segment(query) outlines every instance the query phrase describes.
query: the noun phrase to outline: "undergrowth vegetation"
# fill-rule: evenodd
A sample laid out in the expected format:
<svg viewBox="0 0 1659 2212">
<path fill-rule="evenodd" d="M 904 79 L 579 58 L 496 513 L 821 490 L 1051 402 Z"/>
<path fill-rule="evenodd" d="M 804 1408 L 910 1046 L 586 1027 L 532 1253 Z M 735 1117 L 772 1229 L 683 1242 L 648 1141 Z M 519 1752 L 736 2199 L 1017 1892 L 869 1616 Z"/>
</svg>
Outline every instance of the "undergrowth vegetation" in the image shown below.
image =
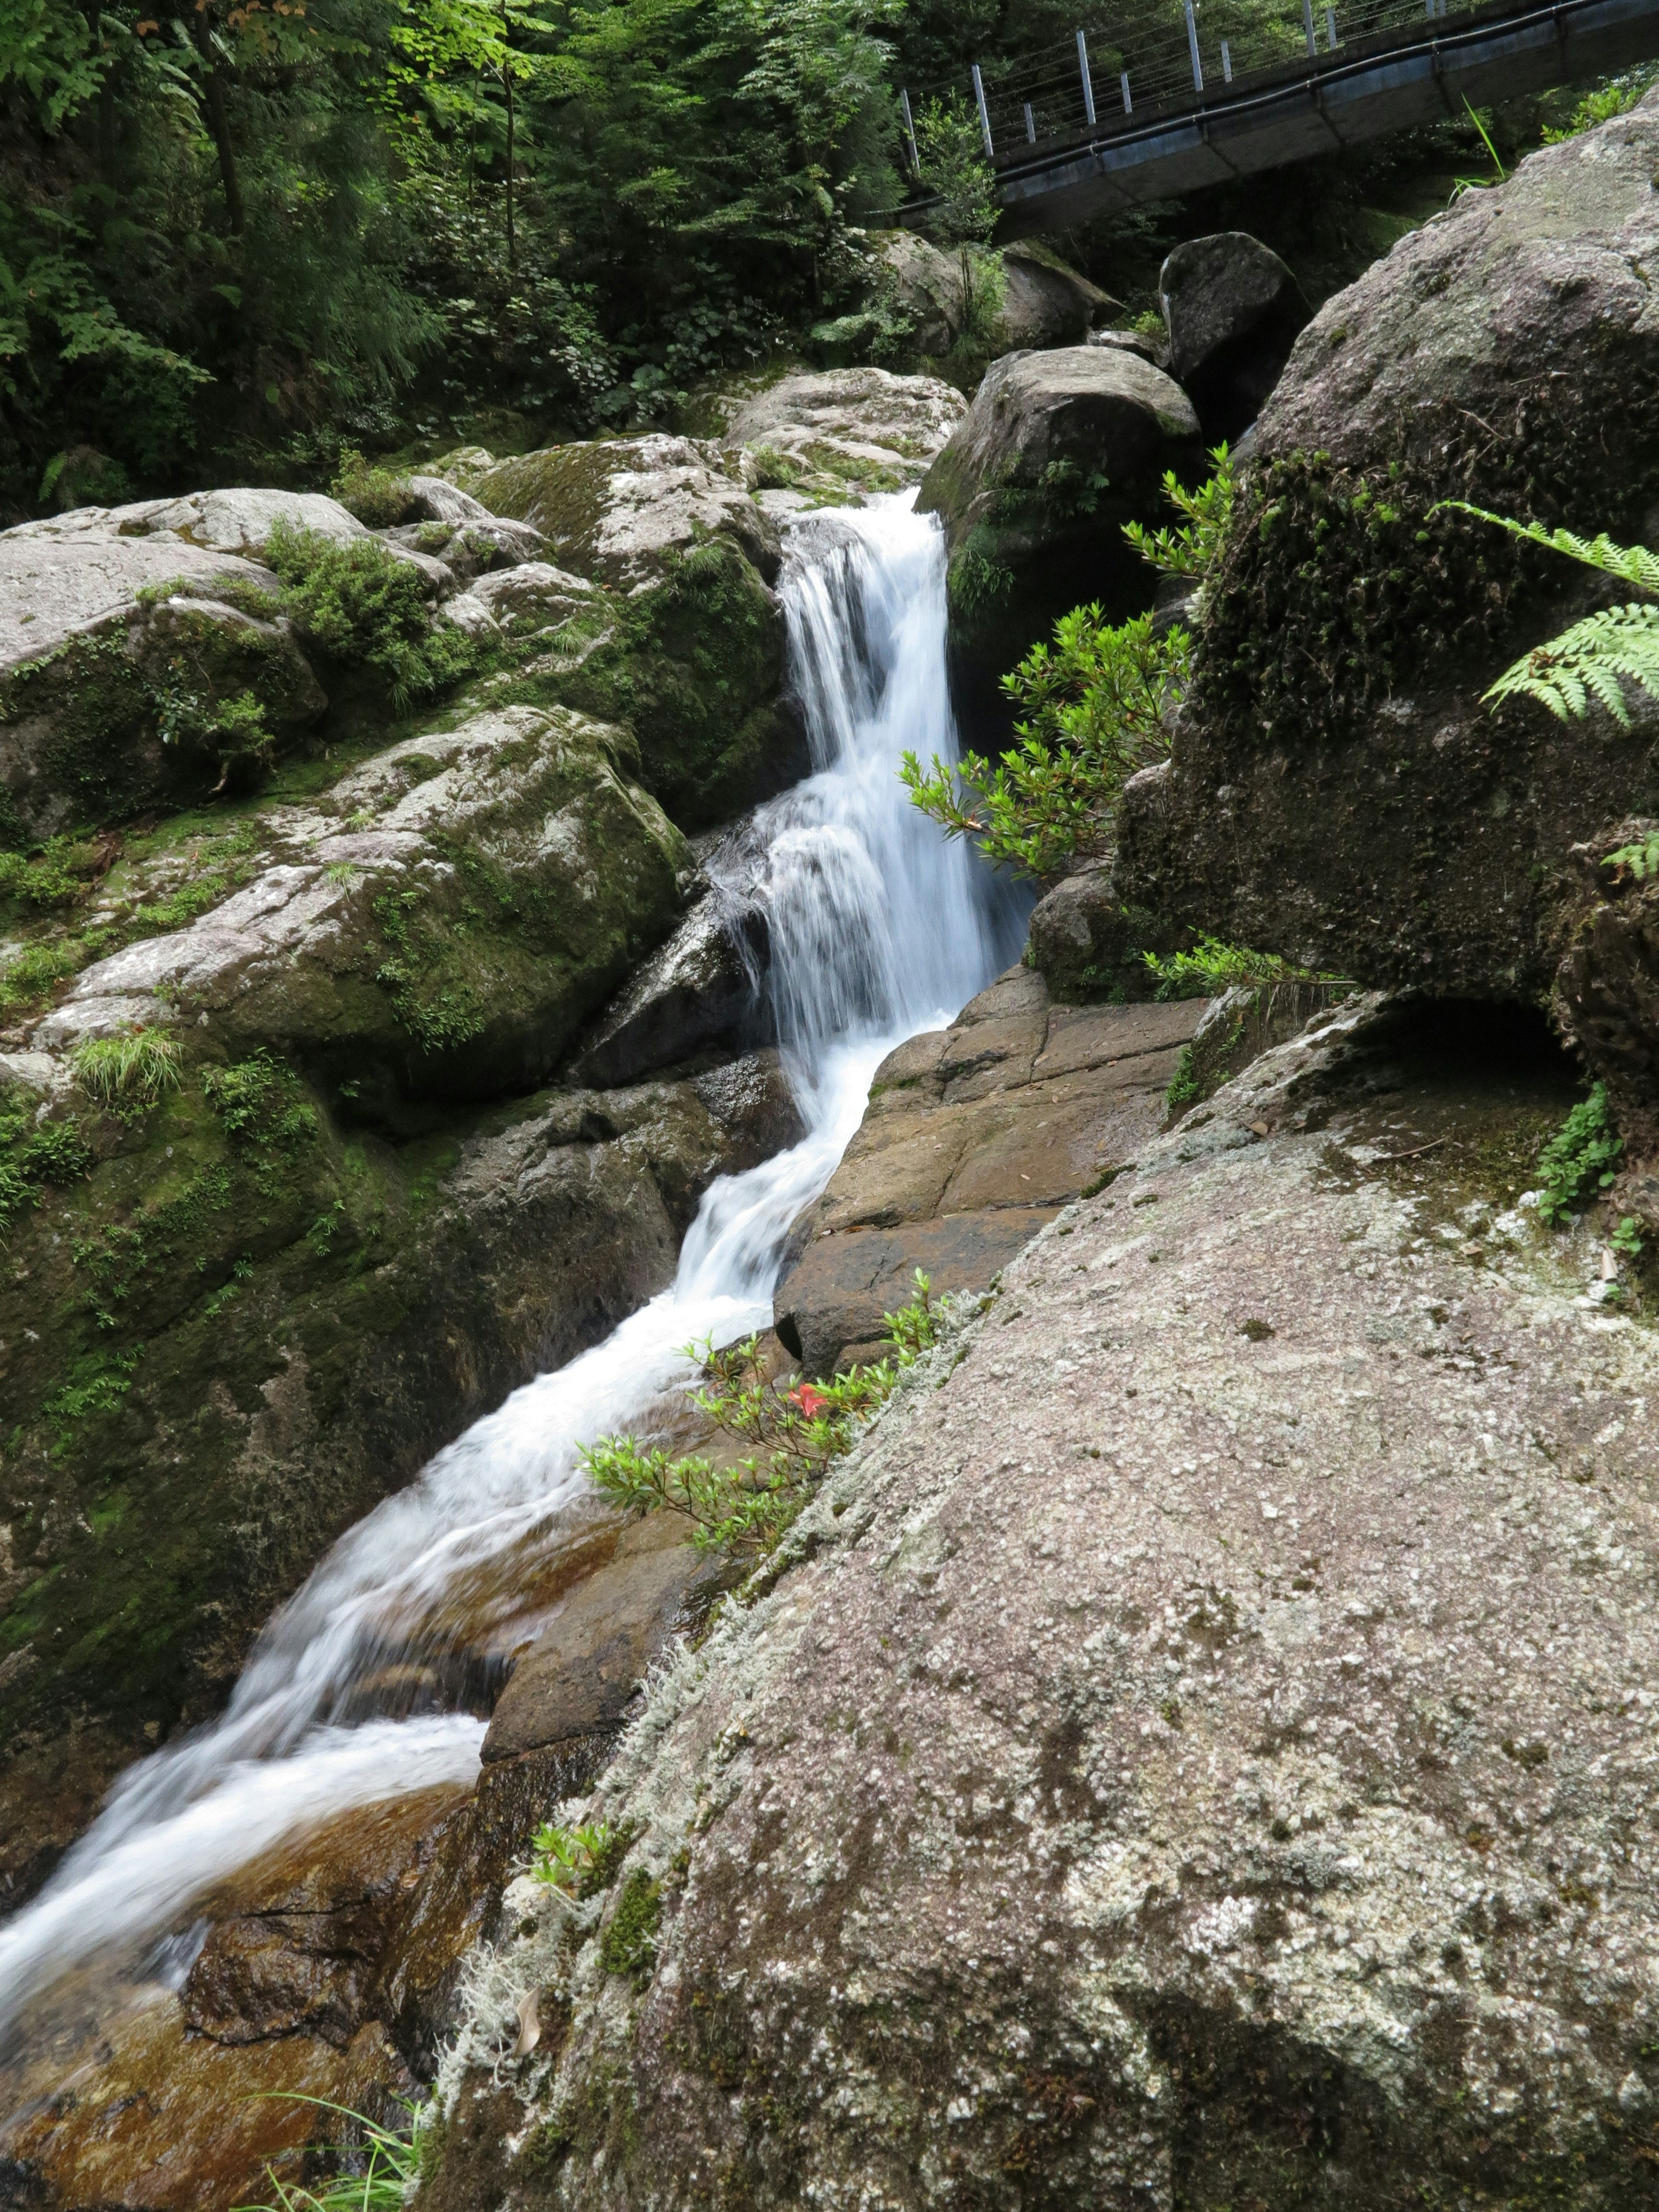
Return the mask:
<svg viewBox="0 0 1659 2212">
<path fill-rule="evenodd" d="M 1108 850 L 1115 841 L 1117 804 L 1127 778 L 1168 752 L 1165 720 L 1185 691 L 1192 667 L 1192 637 L 1179 622 L 1162 629 L 1150 615 L 1110 625 L 1098 604 L 1076 608 L 1057 622 L 1052 646 L 1039 641 L 1001 684 L 1017 710 L 1015 744 L 994 762 L 971 751 L 952 764 L 935 757 L 925 769 L 915 752 L 905 753 L 901 775 L 915 804 L 951 837 L 971 836 L 989 860 L 1027 878 L 1045 878 L 1073 859 Z M 1188 579 L 1200 591 L 1218 556 L 1233 507 L 1235 475 L 1225 444 L 1212 452 L 1212 474 L 1201 488 L 1190 493 L 1169 472 L 1164 491 L 1181 520 L 1153 532 L 1137 522 L 1124 528 L 1128 543 L 1160 572 Z"/>
<path fill-rule="evenodd" d="M 177 1041 L 156 1030 L 141 1027 L 109 1036 L 85 1039 L 73 1052 L 70 1063 L 81 1088 L 100 1103 L 127 1116 L 141 1113 L 157 1103 L 165 1091 L 180 1087 L 181 1049 Z"/>
<path fill-rule="evenodd" d="M 349 2163 L 337 2175 L 312 2187 L 283 2182 L 268 2165 L 265 2173 L 273 2196 L 265 2204 L 237 2206 L 234 2212 L 400 2212 L 426 2169 L 420 2106 L 405 2102 L 408 2121 L 403 2128 L 389 2126 L 331 2100 L 290 2093 L 272 2093 L 278 2100 L 313 2105 L 354 2124 L 362 2134 L 362 2149 L 316 2147 L 311 2155 L 331 2155 L 362 2166 L 356 2172 Z"/>
<path fill-rule="evenodd" d="M 580 1451 L 585 1469 L 603 1496 L 619 1507 L 642 1512 L 668 1509 L 690 1519 L 697 1547 L 757 1559 L 771 1552 L 816 1492 L 830 1464 L 850 1449 L 862 1427 L 891 1393 L 902 1371 L 936 1341 L 939 1314 L 927 1275 L 916 1270 L 914 1301 L 883 1319 L 892 1355 L 872 1366 L 855 1366 L 820 1383 L 779 1381 L 765 1374 L 757 1336 L 719 1350 L 708 1341 L 685 1348 L 702 1367 L 705 1382 L 690 1396 L 714 1431 L 737 1446 L 741 1455 L 725 1464 L 702 1455 L 678 1455 L 626 1435 L 606 1437 Z"/>
<path fill-rule="evenodd" d="M 1559 1225 L 1613 1185 L 1624 1145 L 1613 1125 L 1603 1083 L 1596 1083 L 1587 1097 L 1572 1109 L 1559 1133 L 1546 1145 L 1539 1160 L 1542 1180 L 1539 1206 L 1540 1218 L 1551 1225 Z"/>
</svg>

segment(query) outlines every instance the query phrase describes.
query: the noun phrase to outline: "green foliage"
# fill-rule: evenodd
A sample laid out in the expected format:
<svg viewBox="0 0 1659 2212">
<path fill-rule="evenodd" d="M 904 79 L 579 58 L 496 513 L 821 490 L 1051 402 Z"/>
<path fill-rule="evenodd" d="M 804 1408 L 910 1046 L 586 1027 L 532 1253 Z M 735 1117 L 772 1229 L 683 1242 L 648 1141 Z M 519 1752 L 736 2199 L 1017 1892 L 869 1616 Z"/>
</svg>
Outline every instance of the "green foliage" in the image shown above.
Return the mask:
<svg viewBox="0 0 1659 2212">
<path fill-rule="evenodd" d="M 1169 1113 L 1174 1114 L 1199 1101 L 1202 1095 L 1202 1085 L 1197 1071 L 1193 1047 L 1189 1042 L 1182 1048 L 1174 1074 L 1165 1091 L 1165 1106 Z"/>
<path fill-rule="evenodd" d="M 407 2124 L 403 2130 L 386 2127 L 353 2110 L 327 2100 L 289 2093 L 255 2093 L 316 2106 L 355 2124 L 362 2136 L 362 2150 L 316 2145 L 311 2154 L 361 2161 L 362 2172 L 345 2171 L 313 2189 L 283 2183 L 268 2166 L 265 2176 L 273 2193 L 270 2203 L 236 2207 L 234 2212 L 401 2212 L 426 2170 L 422 2108 L 404 2100 Z"/>
<path fill-rule="evenodd" d="M 787 1387 L 763 1375 L 757 1337 L 717 1351 L 709 1342 L 687 1346 L 687 1355 L 702 1362 L 706 1382 L 690 1396 L 715 1430 L 738 1444 L 744 1455 L 722 1467 L 702 1456 L 676 1456 L 629 1437 L 610 1437 L 580 1450 L 585 1470 L 604 1496 L 617 1505 L 640 1511 L 671 1509 L 692 1521 L 696 1546 L 757 1558 L 769 1553 L 811 1498 L 830 1462 L 850 1449 L 863 1425 L 890 1395 L 902 1371 L 937 1340 L 938 1314 L 927 1274 L 916 1270 L 915 1300 L 883 1320 L 893 1357 L 818 1383 L 797 1382 Z"/>
<path fill-rule="evenodd" d="M 957 250 L 962 287 L 963 314 L 955 344 L 965 353 L 987 345 L 1003 300 L 1000 259 L 975 251 L 990 239 L 1001 210 L 994 166 L 986 156 L 976 109 L 962 100 L 934 99 L 924 100 L 915 111 L 914 126 L 924 187 L 932 196 L 927 216 L 927 226 L 941 246 Z"/>
<path fill-rule="evenodd" d="M 636 1869 L 629 1880 L 600 1940 L 600 1957 L 608 1972 L 640 1980 L 647 1976 L 654 1961 L 656 1936 L 661 1917 L 662 1887 L 643 1869 Z"/>
<path fill-rule="evenodd" d="M 471 641 L 458 627 L 428 625 L 423 576 L 417 568 L 373 538 L 341 542 L 279 520 L 265 549 L 265 561 L 284 583 L 283 606 L 304 640 L 341 664 L 370 666 L 386 678 L 394 704 L 401 712 L 411 701 L 460 678 L 477 658 Z"/>
<path fill-rule="evenodd" d="M 52 991 L 52 986 L 79 969 L 83 957 L 79 944 L 73 940 L 27 945 L 0 969 L 0 1012 L 8 1012 L 35 1004 Z"/>
<path fill-rule="evenodd" d="M 1159 979 L 1157 998 L 1168 1000 L 1217 996 L 1234 987 L 1261 988 L 1279 982 L 1334 981 L 1346 980 L 1333 976 L 1319 976 L 1275 955 L 1259 953 L 1206 935 L 1193 950 L 1164 957 L 1148 951 L 1142 956 L 1146 965 Z"/>
<path fill-rule="evenodd" d="M 1626 873 L 1636 881 L 1642 881 L 1659 874 L 1659 832 L 1654 832 L 1642 842 L 1620 848 L 1605 856 L 1601 866 L 1615 869 L 1621 877 Z"/>
<path fill-rule="evenodd" d="M 1523 655 L 1499 677 L 1485 695 L 1495 708 L 1511 696 L 1532 697 L 1562 721 L 1585 716 L 1594 698 L 1625 728 L 1632 720 L 1623 689 L 1627 682 L 1659 701 L 1659 605 L 1635 602 L 1599 611 Z M 1459 501 L 1443 503 L 1527 541 L 1548 548 L 1645 592 L 1659 593 L 1659 556 L 1643 546 L 1620 546 L 1603 532 L 1590 541 L 1565 530 L 1519 522 Z"/>
<path fill-rule="evenodd" d="M 1641 1233 L 1642 1224 L 1637 1217 L 1626 1216 L 1621 1218 L 1609 1237 L 1608 1242 L 1614 1250 L 1631 1259 L 1639 1258 L 1644 1249 L 1644 1239 Z"/>
<path fill-rule="evenodd" d="M 1014 726 L 1018 743 L 994 764 L 971 752 L 953 766 L 935 757 L 925 771 L 915 752 L 906 752 L 901 774 L 914 802 L 951 836 L 972 836 L 993 860 L 1011 865 L 1020 876 L 1047 876 L 1072 855 L 1099 848 L 1111 839 L 1118 797 L 1127 777 L 1166 750 L 1161 718 L 1185 684 L 1190 641 L 1178 625 L 1156 637 L 1150 617 L 1109 626 L 1097 605 L 1074 610 L 1056 623 L 1053 648 L 1039 643 L 1003 682 L 1003 690 L 1022 712 Z"/>
<path fill-rule="evenodd" d="M 177 1041 L 158 1030 L 139 1028 L 106 1037 L 85 1039 L 73 1052 L 70 1061 L 80 1086 L 98 1103 L 131 1118 L 156 1105 L 165 1091 L 180 1087 L 181 1049 Z"/>
<path fill-rule="evenodd" d="M 1544 143 L 1559 143 L 1627 112 L 1638 103 L 1659 76 L 1659 64 L 1647 64 L 1612 78 L 1583 96 L 1575 106 L 1565 127 L 1546 127 L 1542 134 Z"/>
<path fill-rule="evenodd" d="M 1588 1097 L 1571 1110 L 1559 1133 L 1545 1146 L 1539 1160 L 1543 1180 L 1539 1207 L 1540 1218 L 1553 1226 L 1565 1221 L 1577 1206 L 1589 1202 L 1613 1182 L 1623 1142 L 1613 1127 L 1603 1084 L 1597 1082 Z"/>
<path fill-rule="evenodd" d="M 11 900 L 26 908 L 47 909 L 81 903 L 107 862 L 102 847 L 94 842 L 58 835 L 29 852 L 0 853 L 0 899 Z"/>
<path fill-rule="evenodd" d="M 391 951 L 376 973 L 376 981 L 387 989 L 395 1013 L 426 1052 L 438 1053 L 456 1049 L 480 1033 L 484 1024 L 483 1011 L 465 976 L 452 987 L 433 988 L 434 955 L 443 948 L 430 942 L 434 925 L 424 917 L 425 894 L 417 887 L 398 892 L 388 891 L 375 899 L 373 908 Z"/>
<path fill-rule="evenodd" d="M 7 1234 L 14 1217 L 25 1207 L 36 1205 L 46 1186 L 66 1187 L 86 1175 L 94 1158 L 73 1121 L 35 1122 L 33 1097 L 14 1089 L 0 1093 L 0 1238 Z"/>
<path fill-rule="evenodd" d="M 331 495 L 369 529 L 388 528 L 411 520 L 416 509 L 407 485 L 394 472 L 366 461 L 361 451 L 354 447 L 342 447 L 337 471 L 330 486 Z"/>
<path fill-rule="evenodd" d="M 598 1822 L 568 1828 L 544 1823 L 532 1838 L 532 1872 L 535 1879 L 583 1899 L 599 1893 L 610 1886 L 637 1831 L 633 1825 Z"/>
<path fill-rule="evenodd" d="M 1162 483 L 1165 498 L 1183 519 L 1177 526 L 1149 532 L 1138 520 L 1124 526 L 1124 537 L 1142 558 L 1163 573 L 1192 578 L 1200 583 L 1212 571 L 1221 552 L 1232 517 L 1237 486 L 1236 476 L 1228 446 L 1224 441 L 1211 451 L 1212 475 L 1200 489 L 1188 493 L 1172 471 L 1166 471 Z"/>
</svg>

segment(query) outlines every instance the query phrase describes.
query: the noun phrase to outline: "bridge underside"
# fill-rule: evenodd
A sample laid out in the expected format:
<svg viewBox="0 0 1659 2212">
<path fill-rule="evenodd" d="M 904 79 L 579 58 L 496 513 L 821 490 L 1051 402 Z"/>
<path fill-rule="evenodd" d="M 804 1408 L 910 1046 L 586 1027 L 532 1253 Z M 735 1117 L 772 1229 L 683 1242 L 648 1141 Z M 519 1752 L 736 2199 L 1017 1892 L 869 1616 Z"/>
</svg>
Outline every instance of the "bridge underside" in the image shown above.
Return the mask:
<svg viewBox="0 0 1659 2212">
<path fill-rule="evenodd" d="M 1016 234 L 1063 225 L 1137 202 L 1176 198 L 1465 112 L 1464 102 L 1477 106 L 1620 70 L 1659 55 L 1659 0 L 1571 0 L 1519 14 L 1501 0 L 1437 29 L 1355 42 L 1267 76 L 1125 122 L 1121 130 L 1097 128 L 1085 140 L 998 164 L 1006 232 Z"/>
</svg>

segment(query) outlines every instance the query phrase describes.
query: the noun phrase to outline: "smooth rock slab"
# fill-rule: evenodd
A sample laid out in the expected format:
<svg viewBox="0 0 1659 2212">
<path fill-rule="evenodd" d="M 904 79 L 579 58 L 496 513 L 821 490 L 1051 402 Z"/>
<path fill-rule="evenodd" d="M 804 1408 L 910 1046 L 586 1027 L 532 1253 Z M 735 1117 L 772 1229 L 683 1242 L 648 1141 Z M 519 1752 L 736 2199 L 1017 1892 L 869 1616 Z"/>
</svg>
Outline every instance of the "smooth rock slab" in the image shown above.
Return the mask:
<svg viewBox="0 0 1659 2212">
<path fill-rule="evenodd" d="M 1042 976 L 1018 966 L 971 1001 L 949 1030 L 921 1035 L 901 1046 L 877 1070 L 865 1119 L 823 1195 L 795 1225 L 775 1307 L 778 1333 L 811 1372 L 824 1373 L 846 1358 L 875 1356 L 884 1314 L 909 1302 L 916 1267 L 929 1273 L 935 1294 L 982 1288 L 1060 1206 L 1097 1177 L 1131 1159 L 1161 1125 L 1164 1091 L 1204 1011 L 1201 1002 L 1082 1009 L 1051 1006 Z"/>
<path fill-rule="evenodd" d="M 1484 1264 L 1436 1234 L 1470 1188 L 1447 1169 L 1386 1169 L 1431 1109 L 1408 1083 L 1381 1109 L 1335 1056 L 1370 1018 L 1364 1006 L 1267 1057 L 1098 1200 L 1073 1208 L 1006 1270 L 1001 1297 L 919 1373 L 801 1522 L 772 1594 L 724 1619 L 607 1770 L 587 1815 L 647 1824 L 573 1961 L 566 1918 L 514 1890 L 538 1926 L 496 1960 L 495 2002 L 542 1983 L 574 2006 L 557 2063 L 514 2069 L 513 2142 L 554 2146 L 533 2162 L 502 2148 L 512 2206 L 684 2208 L 720 2193 L 757 2207 L 970 2204 L 1207 2211 L 1256 2203 L 1369 2212 L 1422 2204 L 1563 2203 L 1598 2212 L 1651 2202 L 1647 2118 L 1659 2086 L 1659 1912 L 1650 1863 L 1659 1793 L 1656 1350 L 1650 1328 L 1593 1307 L 1524 1216 L 1485 1212 Z M 647 1881 L 660 1883 L 653 1958 L 636 1980 L 606 1971 L 598 1936 Z M 458 2114 L 489 2092 L 501 2027 L 477 2012 L 463 2021 L 441 2095 Z M 1472 1139 L 1508 1110 L 1474 1072 L 1433 1113 Z"/>
</svg>

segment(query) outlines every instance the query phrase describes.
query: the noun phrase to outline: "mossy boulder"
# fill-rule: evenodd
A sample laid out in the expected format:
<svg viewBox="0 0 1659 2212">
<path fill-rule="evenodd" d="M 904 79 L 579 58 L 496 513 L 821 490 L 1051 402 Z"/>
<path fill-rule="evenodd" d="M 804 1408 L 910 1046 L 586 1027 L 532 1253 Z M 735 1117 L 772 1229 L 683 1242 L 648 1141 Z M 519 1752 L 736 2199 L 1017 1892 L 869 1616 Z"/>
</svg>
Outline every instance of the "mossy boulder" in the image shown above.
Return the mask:
<svg viewBox="0 0 1659 2212">
<path fill-rule="evenodd" d="M 319 1086 L 274 1052 L 227 1056 L 211 1031 L 189 1028 L 173 1086 L 100 1109 L 58 1059 L 28 1054 L 0 1065 L 0 1196 L 9 1199 L 0 1280 L 0 1395 L 8 1409 L 0 1490 L 0 1894 L 25 1893 L 85 1822 L 114 1771 L 158 1736 L 217 1709 L 261 1623 L 339 1533 L 518 1384 L 596 1341 L 672 1278 L 680 1239 L 708 1183 L 792 1141 L 799 1126 L 774 1054 L 688 1082 L 609 1092 L 542 1092 L 499 1108 L 425 1115 L 417 1134 L 391 1139 L 360 1123 L 349 1085 Z"/>
<path fill-rule="evenodd" d="M 967 410 L 957 387 L 934 377 L 896 374 L 876 367 L 789 374 L 752 393 L 740 395 L 724 409 L 723 441 L 748 483 L 763 494 L 763 503 L 807 506 L 848 501 L 866 492 L 890 492 L 919 482 Z"/>
<path fill-rule="evenodd" d="M 1206 588 L 1196 682 L 1176 726 L 1170 763 L 1133 780 L 1122 809 L 1119 894 L 1224 937 L 1369 983 L 1413 983 L 1447 994 L 1545 996 L 1554 978 L 1562 920 L 1582 896 L 1571 849 L 1626 816 L 1659 813 L 1659 709 L 1637 700 L 1629 728 L 1603 713 L 1566 725 L 1524 700 L 1492 712 L 1483 695 L 1511 659 L 1624 589 L 1439 502 L 1461 499 L 1520 519 L 1650 542 L 1659 487 L 1659 307 L 1644 271 L 1659 251 L 1659 104 L 1651 96 L 1632 112 L 1529 156 L 1504 185 L 1467 195 L 1325 306 L 1302 334 L 1261 418 L 1218 571 Z"/>
<path fill-rule="evenodd" d="M 1126 906 L 1113 887 L 1109 863 L 1079 870 L 1044 892 L 1030 915 L 1027 957 L 1030 966 L 1042 975 L 1054 1000 L 1069 1004 L 1134 1002 L 1156 996 L 1158 977 L 1148 963 L 1148 955 L 1162 957 L 1192 949 L 1193 932 L 1145 909 Z"/>
<path fill-rule="evenodd" d="M 948 545 L 952 647 L 973 689 L 995 694 L 995 681 L 1072 606 L 1095 599 L 1118 618 L 1150 601 L 1152 575 L 1122 540 L 1122 523 L 1156 512 L 1164 471 L 1194 479 L 1204 466 L 1197 416 L 1180 386 L 1139 355 L 1117 348 L 1076 347 L 1011 355 L 992 364 L 967 414 L 924 477 L 916 506 L 941 518 Z"/>
<path fill-rule="evenodd" d="M 66 827 L 201 795 L 295 739 L 317 720 L 328 702 L 277 603 L 277 578 L 255 562 L 167 535 L 127 537 L 86 530 L 51 536 L 28 526 L 0 534 L 0 846 L 46 837 Z"/>
<path fill-rule="evenodd" d="M 489 1097 L 545 1080 L 587 1018 L 678 919 L 694 866 L 688 848 L 658 805 L 626 777 L 631 754 L 625 737 L 569 710 L 509 707 L 395 745 L 340 781 L 324 803 L 264 813 L 249 882 L 184 929 L 132 944 L 86 969 L 34 1034 L 37 1044 L 55 1051 L 137 1025 L 199 1028 L 232 1057 L 270 1049 L 378 1100 L 381 1095 Z"/>
<path fill-rule="evenodd" d="M 1237 439 L 1255 420 L 1278 380 L 1297 336 L 1311 318 L 1311 310 L 1293 273 L 1279 255 L 1247 233 L 1228 232 L 1183 241 L 1165 260 L 1160 272 L 1158 297 L 1169 338 L 1168 368 L 1193 399 L 1207 441 Z"/>
<path fill-rule="evenodd" d="M 611 634 L 567 672 L 550 666 L 544 679 L 572 704 L 606 720 L 627 723 L 638 738 L 643 781 L 684 829 L 726 819 L 794 780 L 807 764 L 799 719 L 782 695 L 786 634 L 781 607 L 772 589 L 781 556 L 776 527 L 713 447 L 655 434 L 651 436 L 559 447 L 496 465 L 473 488 L 494 513 L 529 523 L 546 538 L 553 562 L 605 587 Z"/>
</svg>

